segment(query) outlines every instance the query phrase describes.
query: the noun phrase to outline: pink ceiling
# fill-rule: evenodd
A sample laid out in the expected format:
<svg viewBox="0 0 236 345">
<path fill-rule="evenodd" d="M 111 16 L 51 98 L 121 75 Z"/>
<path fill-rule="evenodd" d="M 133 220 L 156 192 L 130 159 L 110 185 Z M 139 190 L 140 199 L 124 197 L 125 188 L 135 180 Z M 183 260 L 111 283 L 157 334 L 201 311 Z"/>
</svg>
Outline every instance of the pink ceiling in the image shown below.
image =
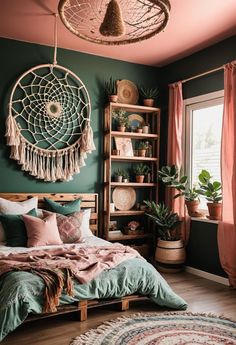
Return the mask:
<svg viewBox="0 0 236 345">
<path fill-rule="evenodd" d="M 105 46 L 92 43 L 80 39 L 67 30 L 59 18 L 58 33 L 58 46 L 64 48 L 117 59 L 137 63 L 156 66 L 161 66 L 174 61 L 220 41 L 232 35 L 236 34 L 236 0 L 170 0 L 172 8 L 170 19 L 165 31 L 148 40 L 136 44 L 120 46 Z M 0 0 L 0 37 L 2 37 L 48 45 L 53 45 L 53 29 L 54 17 L 51 15 L 57 11 L 58 0 Z"/>
</svg>

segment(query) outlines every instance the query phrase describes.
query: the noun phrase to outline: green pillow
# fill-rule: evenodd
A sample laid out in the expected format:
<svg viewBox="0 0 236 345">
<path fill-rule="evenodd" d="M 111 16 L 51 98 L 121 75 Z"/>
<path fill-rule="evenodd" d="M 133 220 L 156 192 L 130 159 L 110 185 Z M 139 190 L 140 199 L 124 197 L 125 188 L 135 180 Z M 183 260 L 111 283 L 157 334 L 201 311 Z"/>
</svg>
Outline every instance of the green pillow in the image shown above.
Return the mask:
<svg viewBox="0 0 236 345">
<path fill-rule="evenodd" d="M 27 233 L 25 225 L 21 215 L 0 215 L 0 220 L 3 226 L 3 228 L 5 233 L 6 241 L 6 245 L 12 247 L 26 247 L 27 245 Z M 36 209 L 32 209 L 26 214 L 37 217 L 37 214 Z"/>
<path fill-rule="evenodd" d="M 53 212 L 61 214 L 66 216 L 75 212 L 76 212 L 80 211 L 81 199 L 77 199 L 71 202 L 70 202 L 63 204 L 63 205 L 50 199 L 46 198 L 44 198 L 45 205 L 47 210 Z"/>
</svg>

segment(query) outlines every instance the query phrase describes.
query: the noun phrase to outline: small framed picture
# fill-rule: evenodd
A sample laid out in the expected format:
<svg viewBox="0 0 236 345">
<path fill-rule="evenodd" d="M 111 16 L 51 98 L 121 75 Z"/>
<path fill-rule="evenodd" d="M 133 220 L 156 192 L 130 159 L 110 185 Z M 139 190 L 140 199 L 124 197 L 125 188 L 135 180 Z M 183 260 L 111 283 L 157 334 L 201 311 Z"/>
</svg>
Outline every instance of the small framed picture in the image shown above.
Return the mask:
<svg viewBox="0 0 236 345">
<path fill-rule="evenodd" d="M 135 156 L 134 155 L 133 148 L 131 138 L 127 138 L 115 137 L 115 141 L 116 149 L 120 152 L 120 156 L 129 157 Z"/>
<path fill-rule="evenodd" d="M 113 231 L 117 230 L 117 221 L 110 221 L 109 226 L 109 231 Z"/>
</svg>

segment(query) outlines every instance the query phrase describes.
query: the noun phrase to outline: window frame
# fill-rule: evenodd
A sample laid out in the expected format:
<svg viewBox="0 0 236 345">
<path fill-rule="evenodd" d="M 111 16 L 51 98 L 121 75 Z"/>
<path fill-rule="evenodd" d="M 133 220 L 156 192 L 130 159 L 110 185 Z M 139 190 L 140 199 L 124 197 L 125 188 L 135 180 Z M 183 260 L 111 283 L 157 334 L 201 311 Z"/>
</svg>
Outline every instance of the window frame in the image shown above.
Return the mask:
<svg viewBox="0 0 236 345">
<path fill-rule="evenodd" d="M 182 143 L 183 147 L 183 156 L 184 160 L 183 169 L 183 173 L 189 177 L 189 184 L 192 188 L 192 169 L 193 149 L 192 145 L 193 139 L 192 141 L 193 125 L 193 111 L 199 109 L 210 107 L 215 105 L 224 104 L 224 90 L 219 91 L 213 92 L 194 97 L 190 98 L 184 100 L 183 105 L 184 116 L 183 117 L 183 139 Z"/>
</svg>

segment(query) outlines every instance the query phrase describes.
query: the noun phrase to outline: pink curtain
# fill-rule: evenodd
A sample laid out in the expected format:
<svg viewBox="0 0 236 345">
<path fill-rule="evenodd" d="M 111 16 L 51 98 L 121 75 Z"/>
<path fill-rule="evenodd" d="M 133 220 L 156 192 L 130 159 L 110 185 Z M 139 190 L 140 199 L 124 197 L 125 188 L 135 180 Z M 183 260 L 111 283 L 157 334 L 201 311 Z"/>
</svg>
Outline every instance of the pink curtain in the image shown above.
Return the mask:
<svg viewBox="0 0 236 345">
<path fill-rule="evenodd" d="M 222 136 L 221 159 L 222 192 L 223 200 L 222 220 L 218 227 L 218 241 L 220 260 L 223 268 L 228 275 L 230 284 L 231 286 L 236 287 L 236 61 L 225 65 L 224 74 L 224 108 L 223 121 Z"/>
<path fill-rule="evenodd" d="M 167 165 L 175 165 L 180 168 L 183 164 L 182 141 L 183 133 L 183 106 L 182 85 L 181 81 L 173 84 L 169 85 L 169 111 L 168 134 L 168 142 L 167 161 Z M 190 218 L 186 216 L 185 211 L 185 204 L 184 199 L 185 198 L 181 197 L 174 199 L 173 198 L 176 193 L 176 189 L 166 187 L 166 205 L 175 212 L 177 212 L 183 221 L 181 228 L 181 234 L 184 241 L 186 242 L 188 238 Z"/>
</svg>

